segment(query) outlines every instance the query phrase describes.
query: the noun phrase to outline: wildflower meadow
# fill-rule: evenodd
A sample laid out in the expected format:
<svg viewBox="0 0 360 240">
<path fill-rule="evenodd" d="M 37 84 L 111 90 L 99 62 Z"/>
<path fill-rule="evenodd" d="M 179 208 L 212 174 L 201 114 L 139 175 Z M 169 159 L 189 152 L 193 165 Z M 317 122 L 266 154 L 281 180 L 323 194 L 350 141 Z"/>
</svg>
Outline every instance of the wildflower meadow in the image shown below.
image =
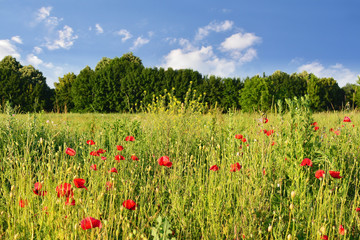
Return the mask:
<svg viewBox="0 0 360 240">
<path fill-rule="evenodd" d="M 354 111 L 328 112 L 312 114 L 306 98 L 295 99 L 278 104 L 270 113 L 245 113 L 229 111 L 226 115 L 214 109 L 205 113 L 195 102 L 187 106 L 175 103 L 163 108 L 155 103 L 145 112 L 134 114 L 64 114 L 46 113 L 18 114 L 8 107 L 0 116 L 0 239 L 288 239 L 360 239 L 359 159 L 360 155 L 360 116 Z"/>
</svg>

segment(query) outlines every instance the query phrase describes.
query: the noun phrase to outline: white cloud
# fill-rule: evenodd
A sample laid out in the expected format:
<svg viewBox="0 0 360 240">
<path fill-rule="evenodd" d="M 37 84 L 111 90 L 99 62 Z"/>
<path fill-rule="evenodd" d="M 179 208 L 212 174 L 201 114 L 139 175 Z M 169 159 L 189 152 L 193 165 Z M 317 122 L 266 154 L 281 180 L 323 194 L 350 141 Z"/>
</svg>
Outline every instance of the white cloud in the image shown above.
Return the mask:
<svg viewBox="0 0 360 240">
<path fill-rule="evenodd" d="M 340 87 L 344 86 L 348 83 L 355 83 L 358 79 L 357 75 L 360 75 L 360 73 L 356 73 L 345 67 L 341 64 L 337 63 L 328 67 L 324 67 L 322 64 L 317 61 L 314 61 L 314 62 L 307 64 L 302 65 L 298 68 L 298 72 L 302 72 L 305 71 L 309 73 L 312 73 L 318 77 L 331 77 L 335 79 Z"/>
<path fill-rule="evenodd" d="M 31 54 L 27 55 L 26 61 L 30 64 L 34 66 L 34 67 L 38 67 L 39 65 L 43 63 L 43 61 L 35 55 L 34 54 Z"/>
<path fill-rule="evenodd" d="M 3 39 L 5 40 L 0 40 L 0 60 L 1 60 L 6 56 L 10 55 L 18 59 L 19 60 L 21 56 L 20 55 L 18 51 L 16 46 L 8 39 Z"/>
<path fill-rule="evenodd" d="M 36 45 L 33 49 L 33 52 L 37 54 L 43 53 L 41 52 L 44 50 L 41 50 L 43 49 L 37 46 Z"/>
<path fill-rule="evenodd" d="M 232 29 L 234 23 L 231 21 L 227 20 L 219 23 L 215 21 L 204 27 L 198 29 L 198 31 L 195 37 L 195 40 L 201 40 L 210 34 L 211 31 L 220 32 L 226 31 Z"/>
<path fill-rule="evenodd" d="M 95 27 L 96 31 L 98 34 L 102 34 L 104 31 L 102 27 L 101 28 L 100 24 L 96 24 Z"/>
<path fill-rule="evenodd" d="M 261 41 L 261 38 L 252 33 L 247 33 L 243 34 L 241 33 L 237 33 L 225 39 L 225 41 L 221 43 L 221 46 L 222 50 L 227 51 L 235 51 L 233 50 L 241 51 Z"/>
<path fill-rule="evenodd" d="M 44 22 L 48 27 L 52 28 L 58 25 L 61 20 L 62 22 L 62 18 L 54 17 L 55 16 L 50 16 L 52 9 L 52 7 L 43 7 L 39 9 L 36 14 L 36 21 L 37 23 L 42 22 Z"/>
<path fill-rule="evenodd" d="M 53 50 L 61 48 L 65 49 L 69 49 L 73 44 L 74 42 L 78 37 L 77 35 L 73 35 L 73 29 L 70 27 L 66 25 L 65 25 L 63 29 L 58 31 L 58 38 L 54 40 L 50 41 L 46 44 L 46 46 L 49 50 Z"/>
<path fill-rule="evenodd" d="M 150 42 L 150 40 L 142 37 L 138 37 L 134 42 L 132 47 L 130 48 L 133 49 L 143 46 L 141 45 L 144 45 Z"/>
<path fill-rule="evenodd" d="M 21 38 L 19 37 L 21 36 L 14 36 L 10 39 L 13 41 L 19 44 L 22 44 L 23 43 Z"/>
<path fill-rule="evenodd" d="M 193 69 L 202 73 L 207 74 L 221 76 L 225 77 L 230 75 L 234 73 L 236 69 L 236 63 L 235 61 L 217 57 L 214 53 L 212 46 L 197 48 L 191 46 L 185 41 L 183 41 L 185 48 L 181 49 L 176 49 L 172 50 L 169 54 L 165 56 L 165 64 L 162 66 L 166 68 L 170 67 L 176 69 L 184 69 L 188 68 Z"/>
<path fill-rule="evenodd" d="M 124 42 L 132 37 L 132 36 L 129 31 L 127 31 L 126 29 L 122 29 L 116 32 L 116 34 L 120 36 L 124 36 L 121 38 L 122 42 Z"/>
</svg>

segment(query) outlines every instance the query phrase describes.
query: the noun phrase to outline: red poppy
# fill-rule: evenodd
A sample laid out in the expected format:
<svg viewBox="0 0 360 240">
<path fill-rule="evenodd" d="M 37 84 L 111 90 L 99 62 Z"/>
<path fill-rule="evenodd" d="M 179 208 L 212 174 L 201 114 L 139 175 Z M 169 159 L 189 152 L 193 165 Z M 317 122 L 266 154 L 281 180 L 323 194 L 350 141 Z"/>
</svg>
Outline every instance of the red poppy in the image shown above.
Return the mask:
<svg viewBox="0 0 360 240">
<path fill-rule="evenodd" d="M 84 189 L 88 190 L 86 187 L 85 185 L 84 187 L 85 181 L 86 183 L 85 179 L 77 178 L 78 179 L 74 179 L 73 181 L 76 187 L 79 188 L 86 188 Z"/>
<path fill-rule="evenodd" d="M 63 183 L 65 184 L 61 184 L 56 187 L 57 195 L 59 197 L 64 197 L 62 196 L 71 197 L 69 196 L 73 197 L 73 192 L 71 184 L 67 183 Z"/>
<path fill-rule="evenodd" d="M 343 122 L 351 122 L 350 118 L 346 116 L 345 115 Z"/>
<path fill-rule="evenodd" d="M 135 141 L 135 138 L 132 136 L 127 136 L 125 139 L 125 141 Z"/>
<path fill-rule="evenodd" d="M 345 234 L 345 230 L 343 226 L 341 224 L 339 227 L 339 233 L 340 235 L 344 235 Z"/>
<path fill-rule="evenodd" d="M 70 199 L 68 196 L 65 203 L 65 205 L 74 206 L 75 204 L 75 199 L 71 198 L 72 200 L 70 203 Z"/>
<path fill-rule="evenodd" d="M 45 196 L 47 193 L 47 191 L 40 191 L 42 187 L 41 183 L 40 182 L 36 182 L 38 183 L 35 183 L 33 192 L 37 195 L 40 196 Z"/>
<path fill-rule="evenodd" d="M 267 118 L 263 118 L 263 123 L 268 123 L 269 120 Z"/>
<path fill-rule="evenodd" d="M 312 167 L 312 161 L 308 158 L 304 158 L 301 164 L 299 165 L 302 166 L 308 166 Z"/>
<path fill-rule="evenodd" d="M 19 206 L 22 208 L 23 208 L 28 205 L 28 201 L 26 200 L 21 199 L 19 202 Z"/>
<path fill-rule="evenodd" d="M 97 152 L 98 154 L 102 154 L 106 152 L 107 151 L 103 149 L 99 149 Z"/>
<path fill-rule="evenodd" d="M 97 151 L 93 151 L 89 153 L 91 154 L 89 155 L 94 156 L 100 156 L 98 152 Z"/>
<path fill-rule="evenodd" d="M 124 159 L 126 158 L 121 155 L 116 155 L 115 157 L 115 161 L 116 159 L 119 163 L 120 160 L 126 160 Z"/>
<path fill-rule="evenodd" d="M 262 171 L 264 176 L 266 175 L 266 171 L 264 167 Z"/>
<path fill-rule="evenodd" d="M 273 134 L 274 132 L 274 130 L 268 130 L 266 133 L 267 136 L 269 136 Z"/>
<path fill-rule="evenodd" d="M 332 132 L 335 130 L 332 128 L 331 127 L 329 131 Z"/>
<path fill-rule="evenodd" d="M 316 131 L 320 128 L 317 126 L 316 126 L 314 127 L 314 131 Z"/>
<path fill-rule="evenodd" d="M 137 156 L 133 155 L 131 157 L 132 160 L 137 161 L 139 160 Z"/>
<path fill-rule="evenodd" d="M 86 144 L 87 143 L 89 145 L 95 145 L 95 142 L 92 140 L 87 140 Z"/>
<path fill-rule="evenodd" d="M 360 207 L 358 207 L 357 209 L 356 207 L 356 212 L 360 212 Z"/>
<path fill-rule="evenodd" d="M 91 168 L 95 171 L 97 171 L 97 165 L 95 164 L 91 165 L 90 168 Z"/>
<path fill-rule="evenodd" d="M 315 122 L 310 125 L 314 126 L 317 126 L 318 124 L 319 123 Z"/>
<path fill-rule="evenodd" d="M 84 219 L 81 222 L 81 227 L 84 231 L 85 230 L 97 227 L 100 229 L 102 228 L 102 226 L 101 221 L 91 217 L 88 217 Z"/>
<path fill-rule="evenodd" d="M 124 149 L 123 146 L 119 145 L 117 145 L 117 149 L 118 151 L 122 151 Z"/>
<path fill-rule="evenodd" d="M 274 146 L 275 144 L 274 140 L 271 145 Z"/>
<path fill-rule="evenodd" d="M 220 168 L 216 165 L 212 165 L 214 166 L 211 166 L 209 170 L 212 171 L 218 171 L 219 169 Z"/>
<path fill-rule="evenodd" d="M 331 176 L 331 177 L 339 179 L 343 177 L 341 175 L 340 177 L 340 172 L 338 171 L 329 171 L 329 172 Z"/>
<path fill-rule="evenodd" d="M 234 163 L 236 164 L 231 164 L 231 170 L 229 171 L 234 172 L 239 171 L 242 167 L 239 163 Z"/>
<path fill-rule="evenodd" d="M 76 154 L 75 150 L 71 148 L 67 148 L 66 150 L 66 154 L 71 155 L 69 156 L 74 156 Z"/>
<path fill-rule="evenodd" d="M 267 130 L 265 129 L 263 130 L 264 134 L 267 134 Z"/>
<path fill-rule="evenodd" d="M 130 210 L 135 210 L 137 206 L 137 205 L 133 200 L 129 199 L 130 200 L 126 200 L 122 203 L 123 207 L 124 207 Z"/>
<path fill-rule="evenodd" d="M 106 182 L 106 189 L 109 190 L 112 188 L 113 184 L 113 183 L 110 182 Z"/>
<path fill-rule="evenodd" d="M 108 172 L 118 173 L 117 169 L 115 168 L 110 168 L 112 169 Z"/>
<path fill-rule="evenodd" d="M 244 136 L 242 139 L 242 142 L 246 142 L 247 140 Z"/>
<path fill-rule="evenodd" d="M 323 240 L 328 240 L 328 236 L 326 235 L 322 235 L 321 238 Z"/>
<path fill-rule="evenodd" d="M 165 166 L 169 168 L 172 166 L 172 161 L 171 163 L 168 156 L 163 156 L 159 158 L 158 161 L 159 165 L 161 166 Z"/>
<path fill-rule="evenodd" d="M 319 179 L 324 177 L 325 171 L 321 170 L 318 170 L 317 172 L 316 170 L 315 177 Z"/>
<path fill-rule="evenodd" d="M 240 134 L 236 134 L 235 137 L 237 139 L 242 139 L 243 137 L 244 136 Z"/>
</svg>

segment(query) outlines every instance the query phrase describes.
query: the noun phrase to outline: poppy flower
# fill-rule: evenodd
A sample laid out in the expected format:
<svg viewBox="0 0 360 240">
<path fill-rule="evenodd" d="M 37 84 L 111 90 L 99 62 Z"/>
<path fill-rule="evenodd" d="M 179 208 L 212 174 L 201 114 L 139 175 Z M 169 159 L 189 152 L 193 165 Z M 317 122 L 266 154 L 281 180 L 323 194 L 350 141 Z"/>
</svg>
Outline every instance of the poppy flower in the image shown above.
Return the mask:
<svg viewBox="0 0 360 240">
<path fill-rule="evenodd" d="M 90 168 L 91 168 L 95 171 L 97 171 L 97 165 L 95 164 L 91 165 Z"/>
<path fill-rule="evenodd" d="M 312 167 L 312 161 L 308 158 L 304 158 L 301 164 L 299 165 L 302 166 L 308 166 Z"/>
<path fill-rule="evenodd" d="M 47 193 L 47 191 L 40 191 L 42 187 L 42 184 L 40 182 L 36 182 L 38 183 L 35 183 L 33 192 L 37 195 L 40 196 L 45 196 Z"/>
<path fill-rule="evenodd" d="M 172 161 L 171 163 L 168 156 L 163 156 L 159 158 L 158 161 L 159 165 L 161 166 L 165 166 L 169 168 L 172 166 Z"/>
<path fill-rule="evenodd" d="M 267 118 L 263 118 L 263 123 L 268 123 L 269 120 Z"/>
<path fill-rule="evenodd" d="M 218 171 L 219 169 L 220 168 L 216 165 L 212 165 L 214 166 L 211 166 L 209 170 L 212 171 Z"/>
<path fill-rule="evenodd" d="M 120 160 L 126 160 L 124 159 L 126 158 L 121 155 L 116 155 L 115 157 L 115 161 L 116 159 L 119 163 Z"/>
<path fill-rule="evenodd" d="M 70 203 L 70 199 L 68 196 L 65 203 L 65 205 L 72 206 L 76 205 L 75 204 L 75 199 L 71 198 L 72 200 Z"/>
<path fill-rule="evenodd" d="M 316 126 L 314 127 L 314 131 L 316 131 L 320 128 L 317 126 Z"/>
<path fill-rule="evenodd" d="M 274 146 L 276 143 L 273 141 L 271 145 Z"/>
<path fill-rule="evenodd" d="M 351 122 L 350 118 L 346 116 L 345 115 L 343 122 Z"/>
<path fill-rule="evenodd" d="M 235 137 L 237 139 L 242 139 L 243 137 L 244 136 L 240 134 L 236 134 Z"/>
<path fill-rule="evenodd" d="M 76 152 L 75 150 L 71 148 L 67 148 L 66 150 L 66 154 L 71 155 L 69 156 L 73 156 L 77 153 Z"/>
<path fill-rule="evenodd" d="M 318 170 L 317 172 L 316 170 L 315 177 L 318 179 L 323 178 L 325 173 L 326 172 L 322 170 Z"/>
<path fill-rule="evenodd" d="M 345 230 L 343 226 L 341 224 L 339 227 L 339 233 L 340 235 L 344 235 L 345 234 Z"/>
<path fill-rule="evenodd" d="M 23 208 L 28 205 L 28 201 L 26 200 L 21 199 L 19 202 L 19 206 L 22 208 Z"/>
<path fill-rule="evenodd" d="M 125 139 L 125 141 L 135 141 L 135 138 L 132 136 L 127 136 Z"/>
<path fill-rule="evenodd" d="M 242 142 L 246 142 L 247 140 L 244 136 L 242 139 Z"/>
<path fill-rule="evenodd" d="M 310 125 L 314 126 L 317 126 L 318 124 L 319 123 L 315 122 Z"/>
<path fill-rule="evenodd" d="M 102 154 L 106 152 L 107 151 L 103 149 L 99 149 L 97 152 L 98 154 Z"/>
<path fill-rule="evenodd" d="M 108 172 L 118 173 L 117 169 L 115 168 L 110 168 L 112 169 Z"/>
<path fill-rule="evenodd" d="M 360 207 L 358 207 L 357 209 L 356 207 L 356 212 L 360 212 Z"/>
<path fill-rule="evenodd" d="M 105 160 L 108 158 L 103 156 L 102 155 L 101 160 L 105 161 Z"/>
<path fill-rule="evenodd" d="M 106 182 L 106 189 L 109 190 L 112 188 L 113 184 L 113 183 L 110 182 Z"/>
<path fill-rule="evenodd" d="M 266 175 L 266 171 L 264 167 L 262 171 L 264 176 Z"/>
<path fill-rule="evenodd" d="M 100 156 L 98 152 L 97 151 L 93 151 L 89 153 L 91 154 L 89 155 L 94 156 Z"/>
<path fill-rule="evenodd" d="M 123 146 L 119 145 L 117 145 L 117 149 L 118 151 L 122 151 L 124 149 Z"/>
<path fill-rule="evenodd" d="M 59 197 L 64 197 L 62 196 L 71 197 L 69 196 L 73 197 L 73 192 L 71 184 L 67 183 L 63 183 L 65 184 L 61 184 L 56 187 L 57 195 Z"/>
<path fill-rule="evenodd" d="M 265 129 L 263 130 L 264 134 L 267 134 L 267 130 Z"/>
<path fill-rule="evenodd" d="M 269 136 L 273 134 L 274 132 L 274 130 L 268 130 L 266 133 L 267 136 Z"/>
<path fill-rule="evenodd" d="M 88 217 L 84 219 L 81 222 L 81 227 L 84 231 L 85 230 L 98 227 L 100 230 L 102 227 L 102 225 L 100 220 L 90 217 Z"/>
<path fill-rule="evenodd" d="M 86 187 L 85 185 L 84 187 L 85 181 L 86 183 L 85 179 L 77 178 L 78 179 L 74 179 L 73 181 L 76 187 L 79 188 L 86 188 L 84 189 L 88 190 Z"/>
<path fill-rule="evenodd" d="M 329 171 L 329 173 L 331 176 L 331 177 L 339 179 L 343 177 L 341 175 L 340 177 L 340 172 L 338 171 Z"/>
<path fill-rule="evenodd" d="M 236 164 L 231 164 L 231 170 L 229 171 L 234 172 L 239 171 L 242 167 L 239 163 L 234 163 Z"/>
<path fill-rule="evenodd" d="M 122 203 L 123 207 L 124 207 L 130 210 L 135 210 L 137 206 L 137 205 L 133 200 L 129 199 L 130 200 L 126 200 Z"/>
<path fill-rule="evenodd" d="M 131 157 L 132 160 L 137 161 L 139 160 L 137 156 L 133 155 Z"/>
<path fill-rule="evenodd" d="M 86 144 L 87 143 L 89 145 L 95 145 L 95 142 L 92 140 L 87 140 Z"/>
<path fill-rule="evenodd" d="M 322 235 L 321 238 L 323 240 L 328 240 L 328 236 L 326 235 Z"/>
</svg>

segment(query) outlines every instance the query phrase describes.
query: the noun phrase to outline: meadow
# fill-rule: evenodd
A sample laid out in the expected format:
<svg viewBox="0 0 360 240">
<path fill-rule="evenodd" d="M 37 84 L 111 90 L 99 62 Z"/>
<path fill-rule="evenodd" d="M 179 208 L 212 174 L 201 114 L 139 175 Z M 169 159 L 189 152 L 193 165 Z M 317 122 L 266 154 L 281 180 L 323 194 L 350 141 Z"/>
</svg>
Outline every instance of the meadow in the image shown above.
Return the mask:
<svg viewBox="0 0 360 240">
<path fill-rule="evenodd" d="M 353 111 L 329 112 L 312 114 L 304 98 L 287 102 L 287 109 L 275 109 L 271 114 L 231 112 L 223 114 L 216 110 L 202 113 L 193 109 L 189 111 L 171 111 L 155 107 L 146 113 L 128 114 L 57 114 L 53 113 L 19 114 L 8 108 L 0 117 L 0 239 L 289 239 L 360 239 L 360 201 L 359 197 L 360 115 Z"/>
</svg>

